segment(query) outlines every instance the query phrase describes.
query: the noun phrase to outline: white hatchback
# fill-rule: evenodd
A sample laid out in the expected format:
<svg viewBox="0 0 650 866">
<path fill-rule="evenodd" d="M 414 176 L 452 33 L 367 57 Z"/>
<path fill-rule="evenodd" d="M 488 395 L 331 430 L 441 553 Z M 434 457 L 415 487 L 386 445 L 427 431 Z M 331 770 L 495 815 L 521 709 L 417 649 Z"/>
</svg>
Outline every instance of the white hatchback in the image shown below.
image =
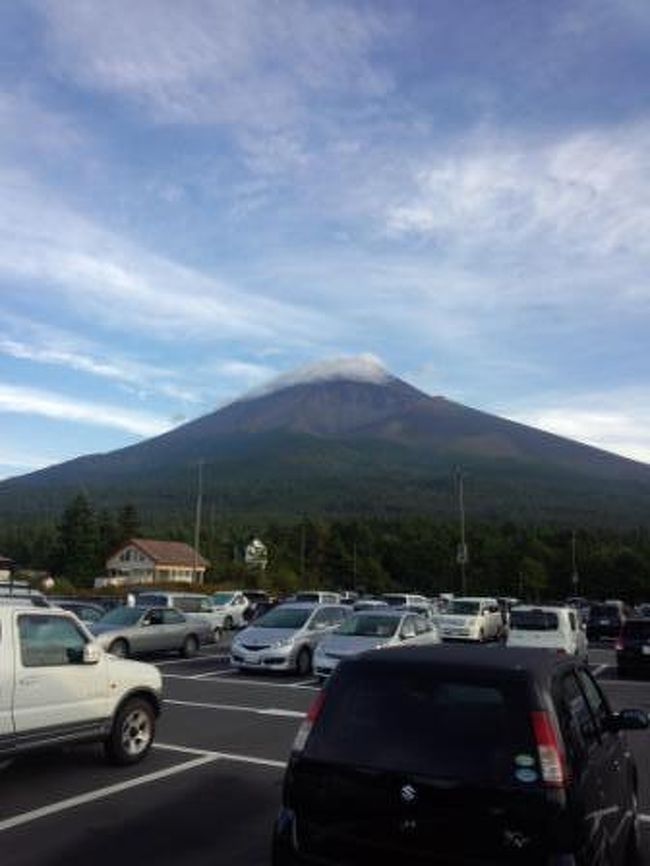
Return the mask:
<svg viewBox="0 0 650 866">
<path fill-rule="evenodd" d="M 508 635 L 506 644 L 510 647 L 524 647 L 553 649 L 579 658 L 586 661 L 588 653 L 588 643 L 585 631 L 581 628 L 576 611 L 568 606 L 563 607 L 528 605 L 522 605 L 511 609 Z"/>
</svg>

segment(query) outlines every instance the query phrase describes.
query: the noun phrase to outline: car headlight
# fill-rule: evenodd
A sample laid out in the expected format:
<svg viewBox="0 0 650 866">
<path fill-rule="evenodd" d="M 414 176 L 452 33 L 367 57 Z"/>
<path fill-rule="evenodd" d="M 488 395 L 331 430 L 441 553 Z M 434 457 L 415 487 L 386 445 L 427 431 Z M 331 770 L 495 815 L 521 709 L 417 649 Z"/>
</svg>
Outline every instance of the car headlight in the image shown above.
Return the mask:
<svg viewBox="0 0 650 866">
<path fill-rule="evenodd" d="M 280 648 L 290 646 L 292 643 L 292 639 L 288 638 L 290 639 L 282 639 L 276 642 L 271 646 L 274 648 Z"/>
</svg>

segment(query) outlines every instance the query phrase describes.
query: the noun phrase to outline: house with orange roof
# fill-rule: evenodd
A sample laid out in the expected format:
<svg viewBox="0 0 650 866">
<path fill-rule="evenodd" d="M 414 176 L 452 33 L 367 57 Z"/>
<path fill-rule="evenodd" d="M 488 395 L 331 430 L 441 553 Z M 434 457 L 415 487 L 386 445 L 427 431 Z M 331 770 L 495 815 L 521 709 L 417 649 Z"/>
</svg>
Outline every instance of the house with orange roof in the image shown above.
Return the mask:
<svg viewBox="0 0 650 866">
<path fill-rule="evenodd" d="M 122 586 L 161 583 L 199 584 L 203 583 L 205 572 L 210 564 L 195 548 L 183 542 L 133 538 L 124 544 L 110 556 L 106 562 L 106 577 L 95 580 L 96 586 Z"/>
</svg>

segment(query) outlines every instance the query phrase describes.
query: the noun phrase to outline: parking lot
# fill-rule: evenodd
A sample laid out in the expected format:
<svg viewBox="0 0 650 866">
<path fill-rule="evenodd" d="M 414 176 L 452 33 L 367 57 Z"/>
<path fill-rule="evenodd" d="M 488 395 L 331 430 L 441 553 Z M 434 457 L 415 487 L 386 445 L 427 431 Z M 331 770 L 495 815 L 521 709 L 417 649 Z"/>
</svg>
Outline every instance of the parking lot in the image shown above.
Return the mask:
<svg viewBox="0 0 650 866">
<path fill-rule="evenodd" d="M 217 645 L 191 659 L 159 658 L 155 660 L 164 676 L 165 703 L 154 749 L 140 766 L 124 769 L 105 765 L 99 748 L 92 746 L 22 758 L 6 764 L 0 772 L 0 848 L 3 866 L 64 865 L 85 860 L 96 864 L 244 864 L 250 866 L 268 863 L 270 833 L 280 798 L 283 770 L 297 727 L 319 688 L 312 678 L 233 673 L 228 666 L 226 645 Z M 650 710 L 650 683 L 631 680 L 617 681 L 612 649 L 598 648 L 590 652 L 591 665 L 615 707 L 632 706 Z M 629 735 L 640 769 L 646 845 L 650 855 L 650 733 Z"/>
</svg>

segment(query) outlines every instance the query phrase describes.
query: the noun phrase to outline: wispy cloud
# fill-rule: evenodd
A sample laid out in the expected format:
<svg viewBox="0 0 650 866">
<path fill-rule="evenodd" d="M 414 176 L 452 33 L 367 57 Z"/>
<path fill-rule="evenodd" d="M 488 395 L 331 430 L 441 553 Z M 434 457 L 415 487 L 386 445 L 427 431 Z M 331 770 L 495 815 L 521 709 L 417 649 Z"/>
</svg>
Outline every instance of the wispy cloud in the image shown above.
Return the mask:
<svg viewBox="0 0 650 866">
<path fill-rule="evenodd" d="M 650 251 L 650 125 L 636 124 L 619 128 L 570 133 L 541 144 L 522 135 L 517 138 L 482 134 L 460 152 L 433 158 L 428 166 L 420 166 L 413 178 L 412 191 L 386 211 L 386 227 L 394 236 L 419 235 L 443 245 L 502 250 L 542 240 L 546 248 L 556 247 L 601 258 L 618 254 L 647 255 Z"/>
<path fill-rule="evenodd" d="M 558 395 L 540 402 L 540 406 L 508 414 L 511 419 L 650 464 L 650 391 L 644 387 L 623 389 L 609 392 Z"/>
<path fill-rule="evenodd" d="M 148 109 L 152 117 L 161 122 L 218 123 L 273 130 L 291 125 L 315 94 L 346 90 L 369 97 L 383 93 L 391 86 L 388 76 L 374 67 L 371 57 L 378 40 L 390 33 L 388 17 L 341 2 L 320 4 L 291 0 L 269 7 L 267 0 L 241 0 L 230 4 L 209 0 L 189 6 L 166 0 L 114 0 L 109 13 L 88 0 L 67 3 L 47 1 L 36 6 L 48 16 L 48 45 L 54 71 L 82 86 L 130 97 Z"/>
<path fill-rule="evenodd" d="M 19 360 L 65 368 L 134 387 L 139 391 L 159 394 L 192 403 L 201 402 L 202 397 L 199 390 L 183 383 L 177 372 L 155 365 L 124 358 L 113 350 L 109 353 L 100 349 L 87 340 L 82 340 L 55 327 L 39 324 L 23 317 L 17 317 L 0 308 L 6 335 L 0 337 L 0 354 Z M 23 338 L 11 336 L 12 330 Z"/>
<path fill-rule="evenodd" d="M 7 205 L 0 212 L 0 277 L 38 282 L 42 292 L 60 296 L 76 314 L 91 318 L 102 326 L 134 333 L 145 330 L 150 337 L 173 341 L 184 338 L 219 341 L 241 338 L 268 343 L 277 339 L 300 344 L 309 342 L 313 335 L 335 331 L 335 323 L 327 316 L 303 306 L 244 291 L 220 279 L 154 254 L 107 230 L 62 204 L 52 202 L 44 192 L 21 172 L 0 173 L 0 196 Z"/>
<path fill-rule="evenodd" d="M 117 429 L 130 433 L 148 437 L 160 434 L 172 426 L 168 421 L 148 413 L 132 411 L 119 406 L 89 402 L 71 398 L 62 394 L 55 394 L 37 389 L 21 387 L 0 383 L 0 412 L 32 415 L 81 424 Z"/>
</svg>

